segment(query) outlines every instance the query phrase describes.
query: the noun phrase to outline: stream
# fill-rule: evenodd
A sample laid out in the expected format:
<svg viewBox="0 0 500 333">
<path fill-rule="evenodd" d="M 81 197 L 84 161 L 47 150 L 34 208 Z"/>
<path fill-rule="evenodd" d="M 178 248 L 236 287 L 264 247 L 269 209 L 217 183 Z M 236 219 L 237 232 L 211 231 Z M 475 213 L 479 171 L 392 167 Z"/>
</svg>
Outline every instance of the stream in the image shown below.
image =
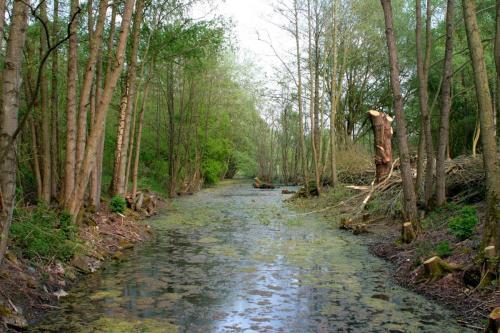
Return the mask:
<svg viewBox="0 0 500 333">
<path fill-rule="evenodd" d="M 194 195 L 174 200 L 158 218 L 148 221 L 156 233 L 154 239 L 132 250 L 124 261 L 110 263 L 102 270 L 85 278 L 71 290 L 61 302 L 60 309 L 52 311 L 32 328 L 31 332 L 177 332 L 181 333 L 236 332 L 284 332 L 289 333 L 320 332 L 469 332 L 454 321 L 450 313 L 438 305 L 393 283 L 388 263 L 369 254 L 366 241 L 341 230 L 316 214 L 304 215 L 285 202 L 280 190 L 256 190 L 247 182 L 225 182 L 218 187 L 206 189 Z"/>
</svg>

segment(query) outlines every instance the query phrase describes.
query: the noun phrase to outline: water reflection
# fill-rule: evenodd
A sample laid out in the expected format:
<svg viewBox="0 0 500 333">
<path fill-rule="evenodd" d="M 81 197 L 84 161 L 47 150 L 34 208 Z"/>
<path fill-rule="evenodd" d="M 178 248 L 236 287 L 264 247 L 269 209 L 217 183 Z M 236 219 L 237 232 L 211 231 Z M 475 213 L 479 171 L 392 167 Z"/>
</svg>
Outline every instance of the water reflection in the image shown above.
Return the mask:
<svg viewBox="0 0 500 333">
<path fill-rule="evenodd" d="M 384 262 L 371 256 L 359 239 L 333 228 L 316 216 L 291 217 L 291 209 L 285 205 L 279 191 L 261 191 L 252 189 L 248 184 L 229 184 L 215 189 L 206 190 L 194 196 L 175 201 L 162 217 L 153 222 L 157 235 L 153 241 L 139 248 L 124 262 L 111 264 L 106 269 L 82 282 L 62 304 L 62 309 L 51 314 L 32 331 L 42 332 L 290 332 L 467 332 L 464 328 L 450 322 L 446 311 L 415 294 L 394 285 L 388 278 L 390 274 Z"/>
</svg>

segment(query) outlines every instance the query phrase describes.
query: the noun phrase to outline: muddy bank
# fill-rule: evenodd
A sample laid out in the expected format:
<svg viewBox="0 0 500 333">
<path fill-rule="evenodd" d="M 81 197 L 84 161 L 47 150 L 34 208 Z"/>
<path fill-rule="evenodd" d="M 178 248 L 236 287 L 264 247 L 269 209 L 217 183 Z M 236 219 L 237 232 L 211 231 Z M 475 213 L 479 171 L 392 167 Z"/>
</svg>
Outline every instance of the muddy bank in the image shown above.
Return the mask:
<svg viewBox="0 0 500 333">
<path fill-rule="evenodd" d="M 127 209 L 123 214 L 110 212 L 106 202 L 99 213 L 87 213 L 79 217 L 74 244 L 78 247 L 70 260 L 65 261 L 50 257 L 23 258 L 21 254 L 23 249 L 15 248 L 15 245 L 11 246 L 0 269 L 0 332 L 12 332 L 23 330 L 41 318 L 49 311 L 59 308 L 59 301 L 68 296 L 70 288 L 87 275 L 99 271 L 103 265 L 110 261 L 121 261 L 127 256 L 127 252 L 137 244 L 148 240 L 152 233 L 150 227 L 144 220 L 156 214 L 161 202 L 158 196 L 154 195 L 153 202 L 143 209 L 135 210 Z"/>
<path fill-rule="evenodd" d="M 500 306 L 500 294 L 494 281 L 481 287 L 477 286 L 481 279 L 481 272 L 474 272 L 471 267 L 481 267 L 480 256 L 480 244 L 482 229 L 481 222 L 475 227 L 473 234 L 464 240 L 459 240 L 450 233 L 447 222 L 459 214 L 460 209 L 453 206 L 425 216 L 422 221 L 424 229 L 412 243 L 408 244 L 401 243 L 401 216 L 380 213 L 382 203 L 378 202 L 372 207 L 368 206 L 364 213 L 360 214 L 358 209 L 363 199 L 356 190 L 343 188 L 335 193 L 327 192 L 320 198 L 296 198 L 290 201 L 293 205 L 303 208 L 309 213 L 323 216 L 336 228 L 342 228 L 362 239 L 369 248 L 371 253 L 390 262 L 392 276 L 399 285 L 414 291 L 451 310 L 454 317 L 463 327 L 481 331 L 487 326 L 488 316 L 494 308 Z M 459 269 L 433 281 L 424 277 L 424 262 L 434 256 L 440 256 L 448 263 L 456 265 Z M 484 203 L 480 202 L 470 206 L 477 212 L 479 222 L 483 219 Z"/>
</svg>

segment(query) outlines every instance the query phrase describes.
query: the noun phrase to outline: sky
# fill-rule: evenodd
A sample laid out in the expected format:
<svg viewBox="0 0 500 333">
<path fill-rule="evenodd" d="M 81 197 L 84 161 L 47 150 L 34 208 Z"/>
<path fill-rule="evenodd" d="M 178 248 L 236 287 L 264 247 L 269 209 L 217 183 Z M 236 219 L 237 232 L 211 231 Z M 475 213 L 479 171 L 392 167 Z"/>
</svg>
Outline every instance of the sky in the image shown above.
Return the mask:
<svg viewBox="0 0 500 333">
<path fill-rule="evenodd" d="M 263 77 L 272 75 L 273 71 L 280 66 L 280 61 L 275 55 L 273 49 L 269 46 L 270 42 L 281 57 L 285 57 L 288 50 L 292 48 L 294 42 L 290 35 L 278 26 L 283 23 L 283 19 L 275 12 L 273 8 L 276 0 L 216 0 L 209 6 L 206 5 L 196 8 L 195 12 L 210 17 L 222 15 L 227 18 L 231 18 L 235 26 L 234 30 L 239 48 L 239 55 L 240 59 L 252 59 L 255 64 L 262 68 L 261 73 Z"/>
</svg>

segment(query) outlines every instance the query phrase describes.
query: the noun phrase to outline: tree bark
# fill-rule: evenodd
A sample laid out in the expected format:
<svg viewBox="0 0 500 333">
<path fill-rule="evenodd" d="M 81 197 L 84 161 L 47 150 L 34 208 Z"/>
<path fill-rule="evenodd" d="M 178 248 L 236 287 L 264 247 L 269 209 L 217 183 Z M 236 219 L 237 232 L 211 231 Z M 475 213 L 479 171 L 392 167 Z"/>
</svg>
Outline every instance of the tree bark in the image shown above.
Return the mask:
<svg viewBox="0 0 500 333">
<path fill-rule="evenodd" d="M 134 0 L 127 0 L 125 4 L 124 11 L 122 17 L 119 39 L 113 67 L 107 77 L 101 98 L 100 98 L 95 117 L 96 125 L 90 133 L 87 141 L 84 158 L 79 172 L 77 176 L 76 187 L 74 193 L 71 197 L 69 208 L 68 210 L 75 220 L 81 208 L 85 193 L 86 188 L 88 184 L 91 172 L 95 165 L 96 161 L 95 155 L 97 151 L 99 141 L 104 131 L 104 123 L 111 99 L 123 66 L 124 59 L 131 18 L 134 6 Z"/>
<path fill-rule="evenodd" d="M 498 136 L 498 128 L 500 128 L 500 0 L 496 0 L 496 29 L 495 40 L 494 53 L 496 69 L 496 110 L 497 132 Z"/>
<path fill-rule="evenodd" d="M 48 82 L 45 67 L 39 69 L 42 71 L 40 82 L 40 103 L 41 125 L 41 136 L 42 168 L 42 200 L 49 204 L 52 196 L 52 182 L 51 178 L 52 174 L 51 167 L 51 159 L 50 118 L 51 116 L 48 107 Z M 47 51 L 47 36 L 44 27 L 48 27 L 47 10 L 46 0 L 40 4 L 40 18 L 43 22 L 40 26 L 40 46 L 39 50 L 40 54 L 40 59 L 44 56 Z"/>
<path fill-rule="evenodd" d="M 417 213 L 416 199 L 410 162 L 406 125 L 406 121 L 403 109 L 403 99 L 401 91 L 399 75 L 400 75 L 395 37 L 394 35 L 392 7 L 391 0 L 380 0 L 383 8 L 386 30 L 386 34 L 390 68 L 390 78 L 394 101 L 394 108 L 396 119 L 397 136 L 401 163 L 401 173 L 403 186 L 404 206 L 404 214 L 406 219 L 412 222 L 417 223 L 418 214 Z"/>
<path fill-rule="evenodd" d="M 429 63 L 431 48 L 431 29 L 430 24 L 431 19 L 430 0 L 427 0 L 426 31 L 426 53 L 424 58 L 422 46 L 422 25 L 421 4 L 421 0 L 416 0 L 416 41 L 417 63 L 417 74 L 419 82 L 419 99 L 422 121 L 422 131 L 424 135 L 424 139 L 426 155 L 425 182 L 424 191 L 424 203 L 427 208 L 432 194 L 434 163 L 434 157 L 430 115 L 428 101 L 428 79 Z M 417 158 L 422 159 L 423 155 Z"/>
<path fill-rule="evenodd" d="M 376 173 L 376 179 L 377 183 L 383 180 L 390 172 L 392 165 L 392 141 L 393 130 L 391 126 L 393 119 L 384 113 L 372 110 L 368 112 L 371 121 L 374 134 L 374 141 Z"/>
<path fill-rule="evenodd" d="M 336 17 L 338 9 L 338 1 L 334 0 L 332 6 L 332 75 L 330 84 L 331 88 L 330 105 L 330 153 L 331 175 L 331 181 L 334 188 L 337 186 L 338 179 L 337 178 L 336 155 L 337 155 L 336 150 L 337 143 L 336 136 L 336 129 L 337 101 L 339 97 L 337 94 L 337 80 L 338 58 L 337 35 L 338 26 Z"/>
<path fill-rule="evenodd" d="M 309 193 L 308 186 L 309 188 L 309 180 L 307 160 L 307 152 L 305 140 L 304 127 L 303 97 L 302 94 L 302 73 L 300 45 L 299 22 L 299 13 L 298 0 L 294 0 L 294 19 L 295 37 L 297 72 L 298 85 L 297 88 L 297 98 L 299 117 L 299 131 L 301 163 L 304 180 L 304 185 L 306 190 L 305 193 Z"/>
<path fill-rule="evenodd" d="M 479 116 L 481 128 L 481 139 L 483 154 L 484 167 L 486 175 L 486 187 L 487 215 L 483 233 L 483 241 L 484 245 L 493 245 L 497 248 L 500 248 L 500 234 L 498 230 L 500 221 L 499 210 L 498 204 L 500 188 L 497 152 L 496 138 L 493 109 L 484 57 L 484 52 L 477 22 L 475 0 L 463 0 L 463 13 L 466 29 L 467 37 L 474 75 L 476 93 L 479 109 Z"/>
<path fill-rule="evenodd" d="M 137 135 L 136 142 L 135 154 L 133 170 L 132 181 L 132 198 L 136 199 L 135 198 L 137 191 L 138 169 L 139 169 L 140 153 L 141 146 L 143 125 L 145 109 L 145 105 L 148 94 L 150 84 L 148 79 L 145 84 L 145 86 L 141 104 L 141 109 L 139 114 Z"/>
<path fill-rule="evenodd" d="M 445 169 L 446 153 L 449 141 L 449 122 L 451 107 L 451 83 L 453 71 L 453 45 L 454 23 L 455 0 L 447 0 L 446 27 L 446 37 L 445 56 L 443 74 L 442 93 L 439 137 L 438 146 L 436 168 L 436 206 L 442 206 L 446 201 L 446 178 Z"/>
<path fill-rule="evenodd" d="M 17 162 L 16 157 L 16 147 L 13 136 L 18 127 L 18 117 L 22 62 L 23 58 L 23 50 L 25 42 L 28 20 L 28 8 L 29 2 L 18 0 L 14 0 L 6 52 L 2 77 L 2 88 L 0 118 L 0 150 L 5 157 L 0 161 L 0 265 L 6 252 L 9 232 L 15 202 Z"/>
<path fill-rule="evenodd" d="M 132 35 L 132 43 L 130 56 L 130 60 L 128 67 L 126 90 L 122 100 L 122 107 L 120 117 L 120 125 L 116 149 L 114 174 L 113 179 L 113 194 L 123 196 L 126 194 L 126 173 L 130 139 L 131 118 L 136 89 L 137 58 L 142 17 L 144 5 L 144 0 L 137 0 Z"/>
<path fill-rule="evenodd" d="M 58 86 L 59 64 L 59 50 L 57 48 L 52 51 L 52 67 L 51 90 L 51 97 L 50 101 L 51 109 L 51 171 L 52 187 L 51 191 L 54 198 L 58 197 L 59 186 L 60 164 L 59 137 L 59 102 L 58 95 L 59 91 Z M 59 30 L 58 26 L 59 22 L 59 0 L 54 0 L 52 31 L 53 38 L 52 45 L 59 40 Z"/>
<path fill-rule="evenodd" d="M 66 149 L 64 187 L 65 185 L 64 194 L 65 206 L 68 208 L 70 198 L 73 194 L 75 184 L 76 166 L 76 137 L 77 139 L 76 129 L 77 103 L 76 98 L 77 94 L 76 90 L 78 65 L 77 60 L 77 51 L 78 43 L 77 39 L 78 19 L 75 17 L 69 28 L 70 32 L 68 54 L 67 85 L 67 94 L 66 117 L 67 128 L 66 135 Z M 77 14 L 79 0 L 71 0 L 70 18 Z"/>
</svg>

